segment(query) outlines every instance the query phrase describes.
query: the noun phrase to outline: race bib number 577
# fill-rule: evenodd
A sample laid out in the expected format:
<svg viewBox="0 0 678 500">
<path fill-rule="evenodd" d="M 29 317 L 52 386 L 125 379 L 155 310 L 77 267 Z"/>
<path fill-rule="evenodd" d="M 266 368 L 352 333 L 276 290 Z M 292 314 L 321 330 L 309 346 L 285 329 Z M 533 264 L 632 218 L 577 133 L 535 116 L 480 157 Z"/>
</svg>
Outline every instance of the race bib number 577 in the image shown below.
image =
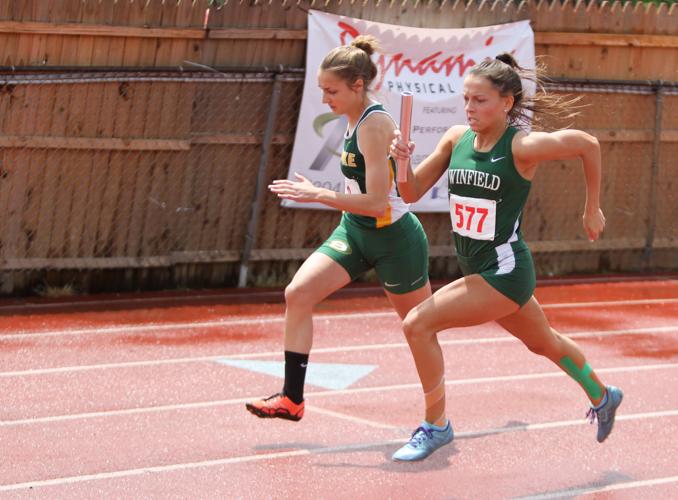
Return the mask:
<svg viewBox="0 0 678 500">
<path fill-rule="evenodd" d="M 450 194 L 450 206 L 453 231 L 459 235 L 478 240 L 488 240 L 492 241 L 494 239 L 496 223 L 496 201 L 479 198 L 471 198 Z"/>
</svg>

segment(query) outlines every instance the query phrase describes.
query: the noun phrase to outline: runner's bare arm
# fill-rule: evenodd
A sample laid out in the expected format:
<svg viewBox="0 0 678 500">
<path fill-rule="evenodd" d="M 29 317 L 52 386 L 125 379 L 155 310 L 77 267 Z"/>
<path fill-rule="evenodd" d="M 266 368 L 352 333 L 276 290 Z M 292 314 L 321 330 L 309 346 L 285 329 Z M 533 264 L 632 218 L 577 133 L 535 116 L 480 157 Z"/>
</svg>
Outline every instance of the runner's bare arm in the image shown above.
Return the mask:
<svg viewBox="0 0 678 500">
<path fill-rule="evenodd" d="M 438 180 L 448 167 L 450 159 L 454 146 L 461 136 L 468 128 L 468 126 L 456 125 L 446 131 L 433 152 L 419 164 L 415 171 L 408 168 L 407 182 L 397 184 L 401 196 L 405 202 L 410 203 L 418 201 Z M 399 136 L 393 140 L 391 147 L 391 153 L 394 157 L 409 158 L 414 148 L 413 143 L 411 149 L 406 148 L 404 144 L 399 142 Z"/>
<path fill-rule="evenodd" d="M 512 145 L 512 149 L 516 167 L 521 175 L 530 180 L 534 177 L 537 168 L 541 162 L 560 159 L 578 158 L 582 160 L 586 183 L 586 200 L 583 218 L 583 223 L 589 240 L 593 241 L 597 239 L 605 226 L 605 218 L 600 208 L 601 168 L 602 164 L 599 141 L 593 136 L 580 130 L 571 129 L 548 133 L 544 132 L 534 132 L 526 135 L 522 134 L 515 137 Z"/>
<path fill-rule="evenodd" d="M 285 180 L 275 181 L 269 188 L 281 198 L 288 199 L 299 202 L 319 202 L 334 208 L 356 214 L 377 217 L 381 216 L 386 212 L 388 205 L 388 195 L 391 183 L 388 161 L 388 147 L 393 134 L 394 126 L 390 118 L 381 112 L 368 117 L 360 126 L 359 146 L 365 160 L 366 168 L 366 177 L 365 181 L 367 193 L 340 193 L 327 189 L 315 186 L 307 179 L 299 174 L 295 174 L 300 182 Z"/>
</svg>

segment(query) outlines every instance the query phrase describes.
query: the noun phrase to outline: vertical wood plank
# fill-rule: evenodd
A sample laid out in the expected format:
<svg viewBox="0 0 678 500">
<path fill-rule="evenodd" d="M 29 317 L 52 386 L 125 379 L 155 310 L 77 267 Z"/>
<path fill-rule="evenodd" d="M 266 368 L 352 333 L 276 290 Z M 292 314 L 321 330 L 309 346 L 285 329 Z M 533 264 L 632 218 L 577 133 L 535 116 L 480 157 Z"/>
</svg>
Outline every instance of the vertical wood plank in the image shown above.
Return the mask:
<svg viewBox="0 0 678 500">
<path fill-rule="evenodd" d="M 67 66 L 78 65 L 79 36 L 74 36 L 64 35 L 62 38 L 61 55 L 60 60 L 52 64 Z M 81 22 L 82 11 L 80 3 L 73 2 L 72 0 L 62 0 L 63 4 L 61 9 L 55 9 L 51 12 L 55 17 L 54 22 Z"/>
<path fill-rule="evenodd" d="M 128 238 L 126 244 L 128 255 L 134 256 L 143 255 L 143 249 L 142 244 L 144 224 L 144 214 L 148 206 L 149 169 L 146 160 L 148 153 L 142 152 L 125 152 L 129 160 L 126 164 L 126 170 L 129 176 L 134 178 L 134 182 L 131 186 L 133 193 L 133 204 L 128 229 Z M 127 136 L 133 138 L 145 138 L 146 122 L 149 116 L 149 106 L 151 99 L 153 83 L 135 83 L 134 86 L 137 90 L 134 95 L 135 104 L 131 109 L 130 120 L 125 130 Z"/>
<path fill-rule="evenodd" d="M 137 177 L 136 162 L 131 157 L 132 153 L 113 151 L 111 155 L 109 174 L 107 182 L 117 189 L 107 190 L 107 195 L 114 198 L 113 204 L 115 208 L 113 220 L 111 224 L 110 245 L 112 255 L 125 256 L 132 256 L 136 254 L 128 250 L 128 240 L 134 236 L 130 232 L 136 182 Z"/>
<path fill-rule="evenodd" d="M 34 252 L 31 256 L 38 257 L 47 257 L 54 254 L 50 252 L 52 232 L 55 227 L 56 195 L 59 189 L 59 183 L 61 163 L 58 159 L 62 154 L 60 151 L 58 155 L 53 151 L 43 150 L 42 155 L 39 161 L 44 171 L 44 177 L 42 183 L 42 191 L 40 195 L 40 203 L 39 214 L 37 224 Z M 64 226 L 60 222 L 58 226 Z"/>
<path fill-rule="evenodd" d="M 0 149 L 0 211 L 4 214 L 9 214 L 9 210 L 11 197 L 14 171 L 12 167 L 13 154 L 13 150 L 4 148 Z M 11 249 L 8 237 L 9 231 L 9 216 L 4 217 L 0 217 L 0 257 L 4 258 L 11 257 L 10 253 Z"/>
<path fill-rule="evenodd" d="M 28 182 L 30 157 L 25 150 L 13 150 L 5 156 L 6 164 L 2 166 L 7 175 L 4 180 L 10 184 L 7 207 L 5 214 L 7 220 L 5 226 L 5 243 L 3 247 L 3 252 L 6 257 L 11 258 L 21 257 L 25 248 L 25 234 L 22 234 L 22 220 Z"/>
<path fill-rule="evenodd" d="M 65 192 L 65 201 L 68 205 L 67 217 L 62 221 L 66 229 L 65 233 L 64 256 L 73 258 L 84 256 L 81 252 L 81 246 L 85 237 L 85 222 L 92 192 L 92 175 L 91 161 L 93 152 L 85 150 L 79 150 L 70 152 L 71 161 L 63 166 L 64 171 L 63 182 L 61 187 Z"/>
<path fill-rule="evenodd" d="M 142 255 L 162 255 L 162 236 L 168 209 L 166 192 L 167 172 L 165 161 L 166 154 L 162 152 L 146 152 L 138 167 L 140 171 L 146 178 L 147 192 L 142 193 L 145 197 L 145 210 L 139 215 L 143 220 L 143 228 L 140 235 L 141 241 Z"/>
<path fill-rule="evenodd" d="M 84 175 L 89 178 L 89 186 L 86 199 L 84 206 L 84 219 L 82 223 L 82 233 L 78 251 L 79 255 L 85 257 L 95 257 L 98 244 L 98 224 L 101 217 L 102 204 L 105 188 L 105 177 L 108 159 L 108 151 L 88 151 L 83 156 Z"/>
<path fill-rule="evenodd" d="M 46 154 L 44 150 L 26 151 L 26 164 L 20 164 L 20 168 L 27 169 L 25 198 L 23 202 L 22 212 L 20 215 L 20 241 L 17 249 L 18 255 L 25 256 L 29 256 L 36 255 L 37 246 L 35 244 L 45 174 L 44 161 Z"/>
</svg>

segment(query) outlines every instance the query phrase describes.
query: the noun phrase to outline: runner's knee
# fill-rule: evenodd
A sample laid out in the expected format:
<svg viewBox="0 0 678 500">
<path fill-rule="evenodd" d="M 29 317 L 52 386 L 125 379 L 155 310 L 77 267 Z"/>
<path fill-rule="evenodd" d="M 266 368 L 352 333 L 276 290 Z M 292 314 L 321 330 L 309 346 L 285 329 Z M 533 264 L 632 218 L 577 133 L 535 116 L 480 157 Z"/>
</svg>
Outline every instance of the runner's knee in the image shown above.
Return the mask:
<svg viewBox="0 0 678 500">
<path fill-rule="evenodd" d="M 316 304 L 317 300 L 313 287 L 303 283 L 298 283 L 293 280 L 285 289 L 285 300 L 287 307 L 300 308 L 311 308 Z"/>
<path fill-rule="evenodd" d="M 533 353 L 542 356 L 546 356 L 547 352 L 547 346 L 542 342 L 524 342 L 525 346 Z"/>
<path fill-rule="evenodd" d="M 527 341 L 523 341 L 527 348 L 532 352 L 538 355 L 544 356 L 550 359 L 560 359 L 562 350 L 563 352 L 562 340 L 557 332 L 550 330 L 548 333 L 537 339 Z"/>
<path fill-rule="evenodd" d="M 407 339 L 414 341 L 423 340 L 429 334 L 430 334 L 424 324 L 421 320 L 421 316 L 417 314 L 417 308 L 415 307 L 409 311 L 403 322 L 403 330 Z"/>
</svg>

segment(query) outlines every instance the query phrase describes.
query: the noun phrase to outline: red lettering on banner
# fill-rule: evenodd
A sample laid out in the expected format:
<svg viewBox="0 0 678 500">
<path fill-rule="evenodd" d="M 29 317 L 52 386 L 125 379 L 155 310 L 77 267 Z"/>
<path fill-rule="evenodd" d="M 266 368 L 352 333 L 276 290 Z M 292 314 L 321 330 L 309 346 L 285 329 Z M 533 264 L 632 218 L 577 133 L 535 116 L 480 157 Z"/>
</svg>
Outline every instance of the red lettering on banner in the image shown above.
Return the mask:
<svg viewBox="0 0 678 500">
<path fill-rule="evenodd" d="M 450 76 L 455 67 L 458 67 L 459 76 L 462 77 L 469 68 L 473 67 L 477 63 L 472 58 L 466 59 L 464 53 L 457 56 L 451 56 L 438 62 L 437 58 L 443 53 L 439 51 L 426 57 L 415 63 L 409 58 L 404 58 L 404 53 L 399 53 L 389 57 L 382 55 L 378 58 L 377 65 L 381 77 L 375 89 L 380 88 L 383 78 L 388 70 L 393 66 L 395 76 L 399 76 L 404 70 L 409 70 L 412 74 L 421 75 L 431 72 L 438 74 L 442 73 L 446 76 Z"/>
<path fill-rule="evenodd" d="M 338 22 L 338 27 L 344 30 L 340 34 L 340 39 L 342 46 L 347 44 L 346 40 L 346 36 L 349 35 L 355 39 L 360 34 L 358 30 L 352 26 L 346 23 L 342 22 Z"/>
<path fill-rule="evenodd" d="M 452 55 L 443 59 L 438 59 L 443 56 L 443 51 L 438 51 L 414 62 L 411 58 L 406 58 L 402 52 L 387 56 L 382 54 L 378 57 L 377 64 L 379 71 L 379 80 L 375 86 L 375 91 L 381 87 L 386 72 L 392 68 L 397 77 L 404 71 L 408 71 L 412 74 L 420 76 L 430 72 L 450 76 L 454 70 L 458 70 L 459 77 L 463 77 L 468 69 L 475 65 L 476 61 L 471 58 L 466 59 L 466 54 Z M 340 36 L 341 45 L 346 45 L 349 38 L 355 38 L 360 35 L 358 29 L 345 22 L 341 21 L 337 25 L 341 29 Z M 483 45 L 488 46 L 494 42 L 494 36 L 489 36 Z"/>
</svg>

